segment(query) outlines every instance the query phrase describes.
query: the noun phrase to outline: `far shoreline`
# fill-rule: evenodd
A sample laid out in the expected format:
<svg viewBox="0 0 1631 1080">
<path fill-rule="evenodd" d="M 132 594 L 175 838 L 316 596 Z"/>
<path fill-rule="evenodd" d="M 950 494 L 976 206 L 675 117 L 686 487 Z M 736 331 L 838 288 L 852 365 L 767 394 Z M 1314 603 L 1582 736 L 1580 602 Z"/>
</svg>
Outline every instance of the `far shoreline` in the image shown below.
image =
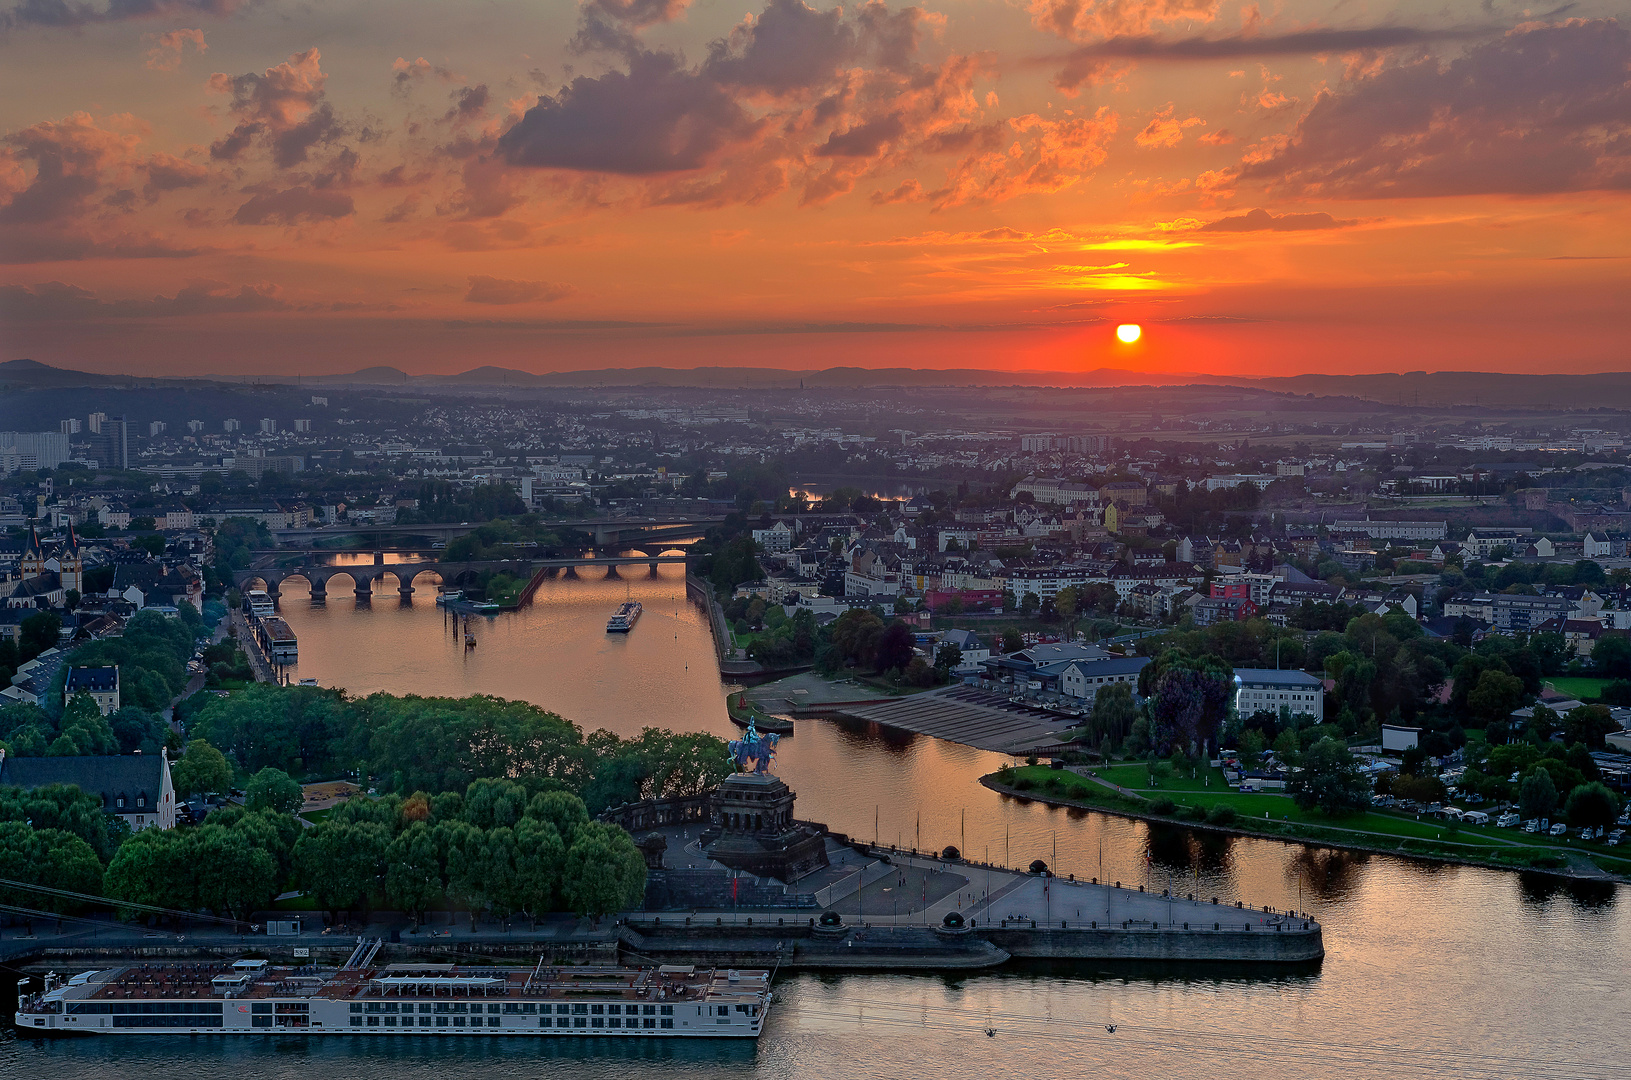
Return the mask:
<svg viewBox="0 0 1631 1080">
<path fill-rule="evenodd" d="M 1412 851 L 1403 847 L 1389 847 L 1353 841 L 1328 839 L 1245 828 L 1238 825 L 1224 825 L 1175 816 L 1141 812 L 1122 807 L 1106 806 L 1017 788 L 997 782 L 995 772 L 979 777 L 981 785 L 1001 795 L 1063 808 L 1097 812 L 1145 822 L 1305 846 L 1353 851 L 1447 864 L 1462 865 L 1520 873 L 1537 873 L 1576 881 L 1631 884 L 1631 877 L 1602 870 L 1595 874 L 1584 873 L 1567 864 L 1561 867 L 1521 866 L 1495 861 L 1435 852 Z M 1285 822 L 1291 831 L 1304 827 Z"/>
</svg>

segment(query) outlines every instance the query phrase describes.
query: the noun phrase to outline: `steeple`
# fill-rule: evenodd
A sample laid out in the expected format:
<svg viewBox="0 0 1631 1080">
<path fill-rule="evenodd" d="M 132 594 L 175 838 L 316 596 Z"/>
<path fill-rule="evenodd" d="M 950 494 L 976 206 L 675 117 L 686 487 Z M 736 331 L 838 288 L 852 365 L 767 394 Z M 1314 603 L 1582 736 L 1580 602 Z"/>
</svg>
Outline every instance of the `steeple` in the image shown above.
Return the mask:
<svg viewBox="0 0 1631 1080">
<path fill-rule="evenodd" d="M 84 588 L 83 562 L 80 553 L 77 535 L 70 520 L 66 545 L 58 557 L 59 575 L 64 590 L 70 589 L 83 594 Z"/>
<path fill-rule="evenodd" d="M 24 581 L 39 576 L 44 573 L 44 560 L 40 543 L 35 526 L 31 523 L 27 545 L 19 562 L 19 575 Z"/>
</svg>

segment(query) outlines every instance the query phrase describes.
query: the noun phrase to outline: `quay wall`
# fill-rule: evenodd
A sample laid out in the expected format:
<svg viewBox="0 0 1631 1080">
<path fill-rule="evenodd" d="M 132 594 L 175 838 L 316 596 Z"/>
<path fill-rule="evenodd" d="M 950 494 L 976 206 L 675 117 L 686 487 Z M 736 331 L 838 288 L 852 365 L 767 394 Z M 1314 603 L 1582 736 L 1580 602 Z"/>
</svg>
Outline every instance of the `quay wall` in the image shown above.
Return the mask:
<svg viewBox="0 0 1631 1080">
<path fill-rule="evenodd" d="M 1048 928 L 980 931 L 990 942 L 1016 958 L 1247 963 L 1306 963 L 1324 958 L 1322 932 L 1316 923 L 1305 931 L 1300 922 L 1293 927 L 1278 931 L 1271 927 L 1250 931 L 1204 928 L 1186 930 L 1173 928 L 1093 929 L 1072 927 L 1061 931 Z"/>
</svg>

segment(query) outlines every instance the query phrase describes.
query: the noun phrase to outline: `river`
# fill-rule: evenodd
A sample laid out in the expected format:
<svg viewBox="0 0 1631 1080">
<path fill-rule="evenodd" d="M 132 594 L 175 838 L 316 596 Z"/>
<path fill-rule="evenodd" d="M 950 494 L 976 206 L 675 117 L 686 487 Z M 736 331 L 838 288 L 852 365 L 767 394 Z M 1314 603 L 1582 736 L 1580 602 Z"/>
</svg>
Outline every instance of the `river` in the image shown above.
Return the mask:
<svg viewBox="0 0 1631 1080">
<path fill-rule="evenodd" d="M 618 1049 L 582 1043 L 323 1039 L 237 1042 L 161 1037 L 0 1045 L 0 1074 L 70 1080 L 188 1075 L 195 1080 L 341 1075 L 368 1080 L 451 1080 L 499 1068 L 531 1076 L 741 1078 L 934 1077 L 1206 1077 L 1631 1076 L 1623 1050 L 1631 950 L 1627 889 L 1163 828 L 998 796 L 974 782 L 1003 759 L 968 747 L 849 723 L 808 720 L 781 746 L 775 769 L 798 792 L 798 813 L 854 835 L 917 847 L 957 846 L 1018 866 L 1040 857 L 1064 872 L 1117 880 L 1313 912 L 1324 924 L 1328 956 L 1315 971 L 1268 973 L 1189 968 L 1039 967 L 954 978 L 879 975 L 784 978 L 767 1032 L 756 1047 L 657 1044 Z M 650 725 L 731 735 L 705 620 L 685 599 L 680 570 L 664 566 L 658 575 L 549 581 L 530 609 L 478 621 L 476 649 L 466 651 L 425 589 L 405 607 L 391 590 L 360 607 L 337 582 L 325 607 L 311 607 L 298 580 L 283 585 L 281 609 L 300 639 L 301 663 L 293 674 L 358 693 L 493 694 L 530 699 L 581 724 L 628 734 Z M 643 601 L 645 616 L 627 637 L 604 634 L 604 618 L 628 595 Z"/>
</svg>

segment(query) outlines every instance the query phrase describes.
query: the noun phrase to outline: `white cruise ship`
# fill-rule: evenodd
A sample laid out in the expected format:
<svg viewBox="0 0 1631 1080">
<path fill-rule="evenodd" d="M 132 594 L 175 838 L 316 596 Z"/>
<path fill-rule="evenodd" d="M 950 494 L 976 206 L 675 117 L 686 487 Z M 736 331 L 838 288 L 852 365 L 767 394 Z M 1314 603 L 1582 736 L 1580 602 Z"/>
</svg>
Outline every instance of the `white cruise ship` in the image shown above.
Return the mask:
<svg viewBox="0 0 1631 1080">
<path fill-rule="evenodd" d="M 601 1039 L 692 1038 L 755 1038 L 761 1033 L 772 997 L 768 971 L 665 966 L 652 968 L 580 967 L 490 968 L 445 964 L 393 964 L 376 967 L 276 967 L 263 960 L 241 960 L 231 964 L 164 962 L 128 965 L 61 978 L 46 977 L 44 990 L 21 996 L 15 1019 L 19 1033 L 110 1035 L 159 1034 L 261 1034 L 580 1037 Z"/>
<path fill-rule="evenodd" d="M 607 633 L 628 633 L 642 614 L 643 608 L 641 603 L 636 601 L 626 601 L 617 610 L 607 622 Z"/>
</svg>

